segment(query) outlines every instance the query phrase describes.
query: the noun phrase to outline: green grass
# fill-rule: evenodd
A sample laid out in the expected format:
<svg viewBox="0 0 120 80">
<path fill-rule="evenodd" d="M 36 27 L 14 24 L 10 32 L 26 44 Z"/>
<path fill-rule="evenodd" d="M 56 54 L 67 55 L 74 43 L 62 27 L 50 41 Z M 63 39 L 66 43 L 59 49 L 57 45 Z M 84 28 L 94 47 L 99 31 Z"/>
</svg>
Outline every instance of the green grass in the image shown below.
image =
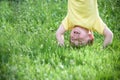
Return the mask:
<svg viewBox="0 0 120 80">
<path fill-rule="evenodd" d="M 67 0 L 14 0 L 8 1 L 10 0 L 1 0 L 0 3 L 0 80 L 120 80 L 120 45 L 120 32 L 119 34 L 120 28 L 120 18 L 119 13 L 120 15 L 120 9 L 119 0 L 99 0 L 98 5 L 99 3 L 99 7 L 100 15 L 105 22 L 113 32 L 114 34 L 114 39 L 112 44 L 105 49 L 103 50 L 101 49 L 102 45 L 103 37 L 97 33 L 95 33 L 95 41 L 93 45 L 80 48 L 72 48 L 69 43 L 69 32 L 65 32 L 65 46 L 63 47 L 59 47 L 56 42 L 55 33 L 60 24 L 62 19 L 65 17 L 67 10 Z"/>
</svg>

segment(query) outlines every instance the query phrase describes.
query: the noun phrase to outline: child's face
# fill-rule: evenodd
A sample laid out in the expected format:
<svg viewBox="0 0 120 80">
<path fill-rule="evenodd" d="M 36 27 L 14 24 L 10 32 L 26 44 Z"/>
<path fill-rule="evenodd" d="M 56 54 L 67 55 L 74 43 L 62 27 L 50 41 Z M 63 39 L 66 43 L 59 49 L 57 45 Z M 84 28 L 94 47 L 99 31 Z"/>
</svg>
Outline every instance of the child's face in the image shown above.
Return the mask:
<svg viewBox="0 0 120 80">
<path fill-rule="evenodd" d="M 87 44 L 90 39 L 88 33 L 89 31 L 83 28 L 77 27 L 76 27 L 72 29 L 70 36 L 70 40 L 71 44 L 76 45 L 74 46 L 78 46 L 82 45 L 82 46 Z"/>
</svg>

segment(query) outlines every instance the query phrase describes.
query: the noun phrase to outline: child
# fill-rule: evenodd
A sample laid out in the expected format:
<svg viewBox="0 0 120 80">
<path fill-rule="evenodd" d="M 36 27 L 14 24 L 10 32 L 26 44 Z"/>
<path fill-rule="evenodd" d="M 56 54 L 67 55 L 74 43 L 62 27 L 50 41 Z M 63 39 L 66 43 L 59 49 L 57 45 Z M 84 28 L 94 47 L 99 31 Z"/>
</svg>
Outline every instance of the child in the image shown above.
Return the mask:
<svg viewBox="0 0 120 80">
<path fill-rule="evenodd" d="M 60 46 L 64 45 L 64 33 L 68 30 L 72 30 L 70 36 L 70 42 L 76 46 L 82 45 L 86 45 L 93 42 L 94 38 L 92 31 L 96 31 L 101 34 L 104 35 L 104 40 L 103 47 L 105 47 L 109 44 L 112 43 L 113 35 L 113 33 L 112 32 L 102 20 L 99 15 L 97 3 L 97 0 L 68 0 L 68 11 L 66 16 L 59 27 L 56 33 L 56 37 L 58 42 Z"/>
</svg>

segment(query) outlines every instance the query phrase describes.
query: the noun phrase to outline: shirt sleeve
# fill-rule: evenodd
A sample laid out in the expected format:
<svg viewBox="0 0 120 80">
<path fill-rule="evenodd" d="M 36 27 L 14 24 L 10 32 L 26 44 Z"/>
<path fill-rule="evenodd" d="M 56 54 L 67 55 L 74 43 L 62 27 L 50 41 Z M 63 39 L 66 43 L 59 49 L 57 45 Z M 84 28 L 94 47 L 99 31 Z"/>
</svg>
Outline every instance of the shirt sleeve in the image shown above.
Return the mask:
<svg viewBox="0 0 120 80">
<path fill-rule="evenodd" d="M 67 30 L 71 30 L 74 26 L 68 17 L 68 15 L 63 19 L 62 23 L 66 31 Z"/>
<path fill-rule="evenodd" d="M 104 29 L 106 25 L 102 20 L 100 17 L 95 21 L 93 28 L 93 30 L 97 31 L 98 33 L 103 34 L 104 30 Z"/>
</svg>

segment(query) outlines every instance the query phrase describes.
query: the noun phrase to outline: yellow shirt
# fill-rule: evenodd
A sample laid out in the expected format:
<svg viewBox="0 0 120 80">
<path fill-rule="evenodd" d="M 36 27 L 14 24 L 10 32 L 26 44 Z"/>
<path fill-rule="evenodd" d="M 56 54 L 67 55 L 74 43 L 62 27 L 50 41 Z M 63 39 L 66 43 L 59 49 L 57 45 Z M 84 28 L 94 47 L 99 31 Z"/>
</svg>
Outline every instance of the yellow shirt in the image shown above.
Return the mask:
<svg viewBox="0 0 120 80">
<path fill-rule="evenodd" d="M 68 30 L 72 29 L 75 25 L 78 25 L 88 29 L 92 31 L 96 31 L 100 33 L 101 34 L 103 34 L 103 32 L 105 24 L 99 16 L 98 9 L 97 0 L 68 0 L 68 11 L 67 15 L 62 22 L 62 25 L 63 23 L 65 29 Z"/>
</svg>

